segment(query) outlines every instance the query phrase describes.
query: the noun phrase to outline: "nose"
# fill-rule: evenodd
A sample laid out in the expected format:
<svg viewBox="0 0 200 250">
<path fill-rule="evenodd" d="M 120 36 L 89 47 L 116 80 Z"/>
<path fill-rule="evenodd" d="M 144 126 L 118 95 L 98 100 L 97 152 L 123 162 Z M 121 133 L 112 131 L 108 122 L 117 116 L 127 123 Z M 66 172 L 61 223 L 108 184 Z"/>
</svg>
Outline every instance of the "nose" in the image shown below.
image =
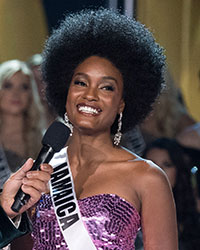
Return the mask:
<svg viewBox="0 0 200 250">
<path fill-rule="evenodd" d="M 15 87 L 14 89 L 13 87 L 13 91 L 12 91 L 14 95 L 19 95 L 21 93 L 20 88 Z"/>
<path fill-rule="evenodd" d="M 83 98 L 87 99 L 89 101 L 97 101 L 98 99 L 98 89 L 96 87 L 88 86 L 85 90 Z"/>
<path fill-rule="evenodd" d="M 24 91 L 21 91 L 23 90 L 19 87 L 16 87 L 12 89 L 12 95 L 16 98 L 22 98 L 22 97 L 24 93 Z"/>
</svg>

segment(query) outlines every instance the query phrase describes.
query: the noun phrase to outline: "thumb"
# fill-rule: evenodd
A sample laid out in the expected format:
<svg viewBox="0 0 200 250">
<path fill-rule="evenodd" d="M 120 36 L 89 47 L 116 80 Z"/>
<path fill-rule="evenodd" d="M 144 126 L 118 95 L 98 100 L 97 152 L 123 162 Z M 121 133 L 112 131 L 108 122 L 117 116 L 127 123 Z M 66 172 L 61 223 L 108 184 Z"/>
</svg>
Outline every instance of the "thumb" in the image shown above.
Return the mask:
<svg viewBox="0 0 200 250">
<path fill-rule="evenodd" d="M 13 176 L 15 176 L 16 179 L 22 179 L 31 168 L 33 165 L 33 159 L 31 158 L 29 158 L 24 164 Z"/>
</svg>

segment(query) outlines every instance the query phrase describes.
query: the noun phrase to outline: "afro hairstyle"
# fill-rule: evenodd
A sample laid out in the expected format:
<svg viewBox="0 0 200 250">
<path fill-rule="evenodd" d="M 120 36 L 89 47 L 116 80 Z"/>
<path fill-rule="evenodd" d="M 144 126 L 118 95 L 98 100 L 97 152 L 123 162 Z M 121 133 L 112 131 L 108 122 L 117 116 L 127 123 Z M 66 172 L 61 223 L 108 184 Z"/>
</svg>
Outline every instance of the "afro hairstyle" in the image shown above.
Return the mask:
<svg viewBox="0 0 200 250">
<path fill-rule="evenodd" d="M 49 103 L 55 110 L 57 114 L 63 117 L 65 110 L 65 106 L 69 87 L 75 68 L 87 58 L 94 55 L 108 59 L 122 73 L 124 87 L 123 96 L 125 104 L 125 108 L 123 112 L 122 129 L 123 133 L 127 131 L 143 120 L 152 109 L 152 105 L 162 89 L 164 85 L 164 78 L 165 58 L 163 49 L 160 45 L 156 43 L 152 34 L 144 25 L 137 21 L 118 12 L 108 9 L 100 8 L 95 10 L 84 10 L 66 15 L 64 20 L 60 24 L 58 28 L 54 29 L 52 33 L 45 43 L 44 50 L 42 54 L 43 60 L 41 67 L 43 79 L 46 84 L 46 96 Z M 118 116 L 117 116 L 111 130 L 112 133 L 116 133 Z"/>
</svg>

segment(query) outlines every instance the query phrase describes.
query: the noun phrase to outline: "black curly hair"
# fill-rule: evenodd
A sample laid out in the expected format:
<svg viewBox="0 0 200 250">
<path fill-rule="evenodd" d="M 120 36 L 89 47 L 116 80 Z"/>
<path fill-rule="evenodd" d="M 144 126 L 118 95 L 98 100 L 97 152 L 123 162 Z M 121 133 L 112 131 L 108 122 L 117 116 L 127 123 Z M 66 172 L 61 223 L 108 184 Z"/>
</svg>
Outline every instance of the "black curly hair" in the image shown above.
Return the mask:
<svg viewBox="0 0 200 250">
<path fill-rule="evenodd" d="M 151 110 L 151 106 L 164 85 L 164 79 L 163 74 L 165 63 L 165 57 L 162 49 L 155 41 L 150 31 L 141 23 L 131 18 L 109 9 L 100 8 L 96 10 L 83 10 L 79 12 L 66 15 L 65 19 L 61 23 L 59 27 L 52 32 L 52 34 L 46 42 L 43 53 L 43 62 L 41 66 L 43 79 L 46 84 L 46 95 L 49 103 L 62 118 L 65 112 L 65 105 L 69 86 L 74 71 L 77 66 L 87 58 L 94 55 L 106 58 L 112 62 L 118 69 L 122 73 L 124 86 L 123 96 L 125 103 L 125 108 L 123 114 L 123 121 L 122 132 L 126 132 L 144 119 Z M 111 129 L 114 134 L 118 117 L 117 117 Z"/>
</svg>

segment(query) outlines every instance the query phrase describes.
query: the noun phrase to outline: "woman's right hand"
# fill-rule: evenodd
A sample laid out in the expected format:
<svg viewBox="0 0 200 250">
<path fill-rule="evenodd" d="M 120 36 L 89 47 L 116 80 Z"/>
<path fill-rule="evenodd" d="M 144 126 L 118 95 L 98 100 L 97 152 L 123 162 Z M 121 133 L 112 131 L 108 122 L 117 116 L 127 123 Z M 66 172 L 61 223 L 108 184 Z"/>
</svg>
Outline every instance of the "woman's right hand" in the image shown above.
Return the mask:
<svg viewBox="0 0 200 250">
<path fill-rule="evenodd" d="M 42 193 L 50 192 L 49 191 L 48 182 L 50 179 L 52 171 L 53 173 L 53 168 L 48 164 L 41 164 L 40 168 L 42 169 L 39 171 L 30 171 L 31 168 L 33 164 L 33 159 L 29 158 L 23 166 L 15 173 L 8 179 L 4 185 L 3 190 L 0 197 L 0 203 L 2 207 L 6 213 L 10 218 L 14 218 L 17 215 L 22 213 L 28 209 L 36 203 L 40 198 Z M 15 213 L 11 208 L 12 205 L 14 201 L 14 198 L 20 187 L 24 193 L 29 194 L 30 198 L 26 204 L 20 209 L 19 213 Z"/>
</svg>

